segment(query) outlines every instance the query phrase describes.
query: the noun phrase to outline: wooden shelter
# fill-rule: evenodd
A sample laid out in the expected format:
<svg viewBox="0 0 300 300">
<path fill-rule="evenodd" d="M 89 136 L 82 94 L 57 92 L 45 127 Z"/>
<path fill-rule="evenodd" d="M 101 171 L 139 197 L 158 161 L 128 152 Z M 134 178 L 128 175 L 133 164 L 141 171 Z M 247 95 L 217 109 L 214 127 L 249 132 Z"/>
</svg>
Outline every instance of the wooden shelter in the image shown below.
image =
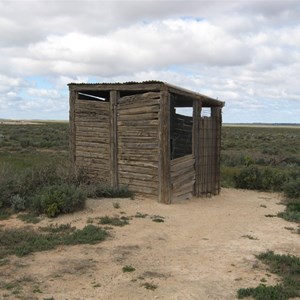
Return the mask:
<svg viewBox="0 0 300 300">
<path fill-rule="evenodd" d="M 88 175 L 94 180 L 104 181 L 113 186 L 127 185 L 133 191 L 157 196 L 159 202 L 169 203 L 177 199 L 187 199 L 193 195 L 197 197 L 215 195 L 220 192 L 220 150 L 221 128 L 221 112 L 224 102 L 184 89 L 159 81 L 149 81 L 138 83 L 134 82 L 118 83 L 83 84 L 69 83 L 70 97 L 70 136 L 71 158 L 75 168 L 85 169 Z M 190 110 L 191 116 L 182 115 L 184 110 Z M 208 116 L 203 116 L 203 111 L 208 112 Z"/>
</svg>

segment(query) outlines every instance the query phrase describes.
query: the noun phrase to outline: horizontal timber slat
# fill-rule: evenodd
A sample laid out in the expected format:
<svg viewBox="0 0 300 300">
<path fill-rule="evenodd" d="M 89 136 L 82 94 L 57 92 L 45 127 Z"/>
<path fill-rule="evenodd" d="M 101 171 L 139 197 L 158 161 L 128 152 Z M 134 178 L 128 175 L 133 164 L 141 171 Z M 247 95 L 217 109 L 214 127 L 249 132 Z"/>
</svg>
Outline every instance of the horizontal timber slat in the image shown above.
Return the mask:
<svg viewBox="0 0 300 300">
<path fill-rule="evenodd" d="M 130 108 L 126 108 L 119 110 L 118 114 L 120 115 L 118 116 L 127 115 L 132 115 L 150 113 L 157 113 L 159 110 L 159 105 L 150 105 L 144 106 L 146 105 L 140 105 L 140 107 L 132 107 L 132 105 L 130 105 Z"/>
<path fill-rule="evenodd" d="M 156 113 L 144 113 L 144 114 L 126 115 L 120 115 L 118 118 L 119 121 L 131 121 L 148 120 L 154 120 L 158 119 L 158 114 Z"/>
<path fill-rule="evenodd" d="M 194 196 L 193 195 L 191 192 L 186 193 L 181 195 L 176 196 L 176 195 L 174 196 L 175 200 L 179 201 L 183 200 L 190 199 Z"/>
<path fill-rule="evenodd" d="M 174 171 L 175 173 L 179 170 L 182 170 L 184 168 L 190 168 L 194 166 L 195 160 L 196 159 L 191 159 L 189 160 L 183 161 L 179 163 L 171 165 L 171 170 L 172 174 Z"/>
<path fill-rule="evenodd" d="M 119 127 L 119 133 L 120 137 L 133 137 L 137 138 L 142 137 L 158 137 L 157 127 L 154 128 L 156 129 L 144 128 L 144 131 L 143 128 L 128 129 L 128 127 Z M 129 130 L 126 130 L 127 129 Z"/>
<path fill-rule="evenodd" d="M 109 142 L 109 138 L 108 137 L 100 136 L 91 135 L 89 136 L 81 135 L 77 135 L 76 138 L 77 141 L 84 142 L 88 142 L 92 141 L 94 143 L 103 144 L 107 144 Z"/>
<path fill-rule="evenodd" d="M 105 135 L 103 136 L 108 136 L 109 133 L 108 128 L 104 127 L 100 128 L 86 127 L 81 126 L 77 126 L 76 129 L 76 136 L 79 135 L 91 136 L 92 137 L 98 135 L 98 136 Z"/>
<path fill-rule="evenodd" d="M 88 166 L 92 165 L 101 166 L 106 166 L 103 168 L 107 168 L 108 165 L 107 160 L 103 159 L 94 158 L 78 157 L 77 156 L 76 161 L 77 163 L 83 165 L 88 165 Z"/>
<path fill-rule="evenodd" d="M 108 126 L 109 125 L 105 122 L 92 122 L 79 121 L 75 123 L 77 124 L 76 125 L 77 129 L 79 127 L 84 127 L 101 128 L 107 128 Z"/>
<path fill-rule="evenodd" d="M 75 103 L 75 108 L 78 107 L 94 108 L 98 109 L 109 110 L 109 102 L 100 101 L 96 101 L 82 100 L 77 99 L 77 101 Z"/>
<path fill-rule="evenodd" d="M 150 125 L 158 125 L 158 119 L 154 119 L 156 120 L 141 120 L 133 121 L 129 121 L 123 120 L 125 121 L 118 121 L 118 126 L 144 126 L 148 127 Z"/>
<path fill-rule="evenodd" d="M 103 149 L 107 148 L 108 149 L 107 143 L 92 142 L 88 142 L 79 140 L 77 140 L 75 144 L 76 146 L 80 146 L 96 148 Z"/>
<path fill-rule="evenodd" d="M 91 122 L 104 123 L 101 125 L 107 124 L 108 120 L 109 122 L 109 118 L 108 116 L 98 115 L 94 117 L 95 116 L 88 116 L 90 115 L 85 116 L 81 115 L 75 115 L 75 122 Z"/>
<path fill-rule="evenodd" d="M 129 165 L 135 166 L 148 167 L 153 167 L 158 168 L 158 163 L 157 161 L 153 162 L 147 161 L 131 160 L 121 160 L 120 158 L 119 163 L 121 165 L 126 165 L 124 164 Z"/>
<path fill-rule="evenodd" d="M 152 180 L 157 181 L 158 180 L 157 175 L 144 174 L 138 173 L 134 173 L 123 171 L 119 171 L 120 179 L 121 180 L 123 178 L 131 179 L 146 180 Z"/>
<path fill-rule="evenodd" d="M 157 150 L 157 143 L 147 143 L 135 142 L 129 143 L 131 142 L 128 142 L 124 143 L 120 143 L 120 146 L 122 146 L 122 149 L 153 149 Z"/>
<path fill-rule="evenodd" d="M 125 165 L 119 164 L 118 167 L 119 170 L 121 171 L 137 173 L 155 175 L 159 174 L 157 168 L 151 167 L 143 167 L 139 166 Z"/>
<path fill-rule="evenodd" d="M 173 191 L 175 194 L 178 193 L 182 193 L 186 191 L 188 191 L 192 192 L 193 191 L 194 179 L 192 180 L 181 185 L 180 185 L 173 187 Z"/>
<path fill-rule="evenodd" d="M 104 152 L 105 151 L 86 151 L 87 149 L 83 147 L 84 148 L 80 147 L 79 149 L 79 146 L 76 150 L 76 156 L 89 157 L 101 158 L 105 158 L 109 159 L 109 155 L 108 150 Z M 90 150 L 89 148 L 88 150 Z"/>
<path fill-rule="evenodd" d="M 158 192 L 157 188 L 154 188 L 142 186 L 138 186 L 131 184 L 128 185 L 128 186 L 130 190 L 132 190 L 134 192 L 140 193 L 153 195 L 157 195 Z"/>
<path fill-rule="evenodd" d="M 120 178 L 120 183 L 125 185 L 129 185 L 131 184 L 137 186 L 143 186 L 157 189 L 158 185 L 158 182 L 156 181 L 142 180 L 132 179 L 122 178 L 121 180 Z"/>
</svg>

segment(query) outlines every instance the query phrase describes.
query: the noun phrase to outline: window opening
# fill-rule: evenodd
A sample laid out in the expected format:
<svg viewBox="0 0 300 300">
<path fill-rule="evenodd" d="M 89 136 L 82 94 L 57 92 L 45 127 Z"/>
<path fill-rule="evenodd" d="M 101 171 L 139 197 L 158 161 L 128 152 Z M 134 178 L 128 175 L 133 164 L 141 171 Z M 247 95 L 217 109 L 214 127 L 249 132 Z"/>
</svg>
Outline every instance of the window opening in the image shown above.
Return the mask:
<svg viewBox="0 0 300 300">
<path fill-rule="evenodd" d="M 192 146 L 193 118 L 192 116 L 193 110 L 193 100 L 187 99 L 182 97 L 178 95 L 171 95 L 171 101 L 170 134 L 170 143 L 171 159 L 174 159 L 188 155 L 193 153 Z"/>
<path fill-rule="evenodd" d="M 109 101 L 109 91 L 79 91 L 78 94 L 78 99 L 81 100 L 98 101 L 110 102 Z"/>
<path fill-rule="evenodd" d="M 209 107 L 202 107 L 201 112 L 201 117 L 211 117 L 211 108 Z"/>
</svg>

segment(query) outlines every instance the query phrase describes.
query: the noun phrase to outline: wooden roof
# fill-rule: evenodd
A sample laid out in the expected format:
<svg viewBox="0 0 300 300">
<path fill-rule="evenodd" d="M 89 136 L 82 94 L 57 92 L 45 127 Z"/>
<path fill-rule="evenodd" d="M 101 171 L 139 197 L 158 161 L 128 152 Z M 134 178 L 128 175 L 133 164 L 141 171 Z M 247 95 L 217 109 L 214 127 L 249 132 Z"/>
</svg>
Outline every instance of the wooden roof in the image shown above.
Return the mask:
<svg viewBox="0 0 300 300">
<path fill-rule="evenodd" d="M 105 91 L 107 92 L 116 90 L 122 92 L 138 92 L 157 91 L 157 92 L 165 90 L 180 96 L 183 101 L 187 100 L 188 101 L 196 99 L 202 102 L 202 105 L 208 107 L 219 106 L 223 107 L 225 104 L 225 102 L 204 95 L 199 93 L 170 84 L 165 82 L 152 80 L 154 81 L 133 82 L 115 83 L 70 83 L 68 84 L 70 91 L 84 92 L 85 91 Z"/>
</svg>

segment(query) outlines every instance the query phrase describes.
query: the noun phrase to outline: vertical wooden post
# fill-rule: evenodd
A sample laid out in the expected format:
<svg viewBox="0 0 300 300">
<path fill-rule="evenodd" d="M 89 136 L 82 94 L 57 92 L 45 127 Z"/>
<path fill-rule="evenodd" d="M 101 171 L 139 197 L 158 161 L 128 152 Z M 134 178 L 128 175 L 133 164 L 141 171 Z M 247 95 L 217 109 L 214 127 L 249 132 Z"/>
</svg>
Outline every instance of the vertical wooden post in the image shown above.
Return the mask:
<svg viewBox="0 0 300 300">
<path fill-rule="evenodd" d="M 221 117 L 221 107 L 212 107 L 211 111 L 211 115 L 213 123 L 213 127 L 214 143 L 213 148 L 214 146 L 214 158 L 213 156 L 215 166 L 214 170 L 213 179 L 214 179 L 213 192 L 215 194 L 219 194 L 220 192 L 220 165 L 221 145 L 221 122 L 222 124 Z"/>
<path fill-rule="evenodd" d="M 162 203 L 171 204 L 171 188 L 170 165 L 170 93 L 166 90 L 162 90 L 160 100 L 159 123 L 158 129 L 159 131 L 159 165 L 158 172 L 159 182 L 158 201 Z"/>
<path fill-rule="evenodd" d="M 193 134 L 192 138 L 192 142 L 193 146 L 192 147 L 193 154 L 195 158 L 195 179 L 194 190 L 193 192 L 194 196 L 199 197 L 200 173 L 199 168 L 199 153 L 200 133 L 200 121 L 201 115 L 200 117 L 201 111 L 201 104 L 199 100 L 194 100 L 193 103 L 193 130 L 192 134 Z"/>
<path fill-rule="evenodd" d="M 76 92 L 70 86 L 69 88 L 70 92 L 69 93 L 69 141 L 70 155 L 71 165 L 74 171 L 76 168 L 75 164 L 76 162 L 76 148 L 75 144 L 76 140 L 76 134 L 75 115 L 75 110 Z"/>
<path fill-rule="evenodd" d="M 117 91 L 110 91 L 110 176 L 111 186 L 114 187 L 118 187 L 118 151 L 117 132 L 117 104 L 119 96 L 119 92 Z"/>
</svg>

